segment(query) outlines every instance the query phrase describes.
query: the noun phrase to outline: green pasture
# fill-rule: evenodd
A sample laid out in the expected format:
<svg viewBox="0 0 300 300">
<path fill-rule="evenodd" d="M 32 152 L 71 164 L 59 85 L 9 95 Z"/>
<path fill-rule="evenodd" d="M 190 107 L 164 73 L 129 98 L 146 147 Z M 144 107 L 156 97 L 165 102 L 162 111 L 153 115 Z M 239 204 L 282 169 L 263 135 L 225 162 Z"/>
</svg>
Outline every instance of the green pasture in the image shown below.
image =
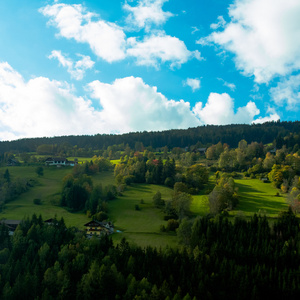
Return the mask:
<svg viewBox="0 0 300 300">
<path fill-rule="evenodd" d="M 191 208 L 190 209 L 192 214 L 203 216 L 209 213 L 209 208 L 208 195 L 193 195 L 193 200 L 191 204 Z"/>
<path fill-rule="evenodd" d="M 239 204 L 233 212 L 234 214 L 238 211 L 243 211 L 247 217 L 256 213 L 261 212 L 265 213 L 269 217 L 277 217 L 279 212 L 287 209 L 286 197 L 281 195 L 277 196 L 278 190 L 269 183 L 265 183 L 258 179 L 251 179 L 245 178 L 240 180 L 235 179 L 236 186 L 238 189 L 239 200 Z"/>
<path fill-rule="evenodd" d="M 160 233 L 160 226 L 168 224 L 163 219 L 163 214 L 159 209 L 155 208 L 152 202 L 152 199 L 155 193 L 159 190 L 162 195 L 162 199 L 169 200 L 171 196 L 172 190 L 166 187 L 146 184 L 134 184 L 126 190 L 123 196 L 109 202 L 109 215 L 113 222 L 117 230 L 122 231 L 119 233 L 115 233 L 112 238 L 117 242 L 124 237 L 129 241 L 142 246 L 150 245 L 160 247 L 164 247 L 168 245 L 173 246 L 178 242 L 175 234 Z M 140 210 L 135 209 L 136 204 L 139 206 Z"/>
<path fill-rule="evenodd" d="M 36 167 L 28 166 L 20 166 L 16 167 L 8 167 L 9 172 L 12 178 L 15 177 L 33 179 L 36 181 L 36 185 L 21 195 L 16 199 L 6 204 L 4 210 L 0 214 L 0 218 L 21 220 L 25 217 L 31 217 L 33 213 L 38 215 L 41 214 L 44 220 L 55 216 L 59 218 L 63 217 L 67 226 L 75 226 L 82 229 L 84 224 L 88 221 L 88 218 L 83 214 L 78 213 L 74 214 L 61 207 L 57 206 L 60 196 L 62 180 L 65 175 L 71 172 L 71 168 L 67 167 L 60 168 L 54 167 L 44 167 L 44 176 L 39 177 L 35 172 Z M 41 199 L 42 205 L 37 205 L 33 204 L 33 199 Z M 7 167 L 4 168 L 0 168 L 0 172 L 4 172 Z"/>
<path fill-rule="evenodd" d="M 133 184 L 126 189 L 123 195 L 114 200 L 110 201 L 108 205 L 110 218 L 119 232 L 113 234 L 113 240 L 118 243 L 124 236 L 130 242 L 139 245 L 143 247 L 149 245 L 163 248 L 167 246 L 173 247 L 177 247 L 177 238 L 175 233 L 164 233 L 160 232 L 160 226 L 168 224 L 163 219 L 164 214 L 158 209 L 154 207 L 152 198 L 157 191 L 161 192 L 163 201 L 171 199 L 172 189 L 162 186 L 143 184 Z M 44 176 L 39 177 L 35 172 L 36 166 L 16 166 L 18 167 L 6 167 L 0 168 L 0 173 L 4 173 L 7 168 L 12 178 L 17 177 L 31 179 L 35 180 L 35 185 L 26 192 L 13 201 L 6 204 L 6 206 L 0 214 L 0 218 L 11 219 L 21 219 L 32 216 L 33 213 L 40 214 L 46 219 L 55 216 L 64 218 L 67 226 L 75 226 L 82 230 L 84 224 L 89 221 L 84 213 L 71 213 L 65 209 L 57 205 L 59 201 L 63 177 L 72 172 L 72 167 L 44 167 Z M 233 216 L 241 210 L 247 217 L 259 212 L 266 213 L 268 217 L 277 217 L 279 211 L 287 209 L 285 197 L 281 196 L 276 196 L 278 190 L 269 183 L 264 183 L 257 179 L 235 179 L 240 199 L 237 208 L 229 214 Z M 191 207 L 191 211 L 193 215 L 205 215 L 209 213 L 208 196 L 204 194 L 205 190 L 211 190 L 214 185 L 214 178 L 211 177 L 209 183 L 205 188 L 202 195 L 194 195 Z M 103 187 L 110 184 L 115 184 L 114 171 L 107 171 L 96 174 L 92 176 L 94 185 L 101 183 Z M 42 205 L 34 205 L 33 199 L 41 199 Z M 138 204 L 139 210 L 135 210 Z"/>
<path fill-rule="evenodd" d="M 114 185 L 115 183 L 114 172 L 112 171 L 102 171 L 104 172 L 100 172 L 96 174 L 95 174 L 92 176 L 93 184 L 96 185 L 101 183 L 102 185 L 102 187 L 104 187 L 108 185 Z"/>
<path fill-rule="evenodd" d="M 68 157 L 66 158 L 70 161 L 75 161 L 73 160 L 77 159 L 79 164 L 83 164 L 87 162 L 89 162 L 93 159 L 90 157 Z"/>
</svg>

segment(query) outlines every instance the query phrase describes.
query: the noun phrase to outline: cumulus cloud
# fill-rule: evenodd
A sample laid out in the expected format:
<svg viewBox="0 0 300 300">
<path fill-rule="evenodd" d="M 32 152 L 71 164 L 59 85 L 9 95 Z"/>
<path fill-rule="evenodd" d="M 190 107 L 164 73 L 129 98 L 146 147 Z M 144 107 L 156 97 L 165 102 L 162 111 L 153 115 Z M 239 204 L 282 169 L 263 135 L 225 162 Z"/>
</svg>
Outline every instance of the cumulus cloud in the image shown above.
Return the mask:
<svg viewBox="0 0 300 300">
<path fill-rule="evenodd" d="M 50 18 L 49 24 L 58 28 L 59 32 L 58 36 L 64 37 L 68 39 L 73 39 L 80 43 L 87 43 L 95 54 L 99 57 L 109 62 L 124 60 L 127 56 L 135 58 L 136 64 L 139 65 L 153 66 L 159 68 L 160 63 L 170 63 L 170 68 L 179 67 L 190 59 L 194 57 L 199 60 L 202 59 L 199 51 L 189 51 L 184 42 L 175 37 L 169 36 L 163 31 L 157 31 L 144 37 L 143 41 L 133 37 L 127 39 L 123 29 L 115 24 L 101 20 L 99 16 L 93 13 L 89 12 L 81 5 L 53 4 L 40 9 L 40 11 L 43 15 Z M 139 1 L 139 6 L 135 9 L 146 9 L 147 13 L 144 13 L 141 17 L 146 24 L 153 22 L 162 22 L 160 18 L 154 14 L 151 20 L 150 15 L 151 10 L 162 6 L 165 1 L 147 1 Z M 131 6 L 124 4 L 127 8 Z M 165 18 L 170 15 L 166 13 Z M 97 21 L 93 21 L 96 17 Z"/>
<path fill-rule="evenodd" d="M 189 102 L 181 101 L 168 100 L 165 96 L 158 92 L 156 87 L 152 87 L 144 83 L 141 78 L 127 77 L 128 78 L 117 79 L 111 84 L 103 83 L 99 81 L 95 81 L 89 84 L 93 99 L 99 100 L 103 110 L 101 117 L 111 131 L 120 131 L 124 132 L 149 130 L 153 131 L 158 130 L 185 128 L 197 126 L 201 124 L 191 110 Z"/>
<path fill-rule="evenodd" d="M 77 56 L 81 58 L 81 59 L 75 62 L 61 53 L 61 51 L 55 50 L 54 49 L 48 57 L 50 59 L 57 59 L 62 66 L 67 68 L 68 73 L 70 73 L 71 77 L 77 80 L 79 80 L 83 79 L 86 70 L 90 69 L 94 66 L 95 62 L 93 62 L 89 56 L 81 55 L 82 54 L 77 54 Z"/>
<path fill-rule="evenodd" d="M 257 119 L 252 122 L 256 124 L 260 123 L 264 123 L 267 122 L 276 121 L 280 120 L 280 116 L 277 113 L 273 108 L 268 108 L 267 114 L 268 112 L 269 114 L 269 116 L 264 117 L 260 117 Z"/>
<path fill-rule="evenodd" d="M 141 28 L 145 28 L 148 32 L 153 24 L 157 26 L 164 24 L 166 20 L 174 15 L 172 13 L 163 11 L 162 7 L 167 0 L 139 0 L 138 5 L 134 7 L 129 5 L 127 1 L 125 3 L 122 8 L 130 13 L 126 20 L 129 25 L 134 27 Z"/>
<path fill-rule="evenodd" d="M 282 106 L 286 104 L 286 109 L 289 110 L 298 110 L 300 106 L 300 74 L 292 76 L 283 79 L 279 82 L 277 86 L 270 89 L 271 98 L 277 105 Z"/>
<path fill-rule="evenodd" d="M 200 89 L 200 83 L 201 83 L 199 79 L 195 78 L 196 79 L 189 78 L 188 77 L 186 81 L 184 81 L 184 85 L 188 86 L 192 88 L 193 92 L 197 90 L 198 89 Z"/>
<path fill-rule="evenodd" d="M 27 81 L 7 63 L 0 63 L 0 140 L 7 140 L 25 137 L 32 137 L 89 134 L 118 132 L 120 133 L 147 130 L 160 130 L 176 128 L 185 128 L 197 126 L 201 124 L 190 108 L 190 102 L 169 100 L 154 87 L 145 84 L 141 78 L 129 77 L 115 80 L 112 84 L 103 83 L 99 81 L 95 81 L 89 84 L 88 88 L 93 98 L 102 106 L 102 110 L 95 110 L 90 99 L 76 96 L 72 86 L 58 81 L 52 81 L 47 78 L 39 77 Z"/>
<path fill-rule="evenodd" d="M 122 28 L 113 23 L 101 20 L 99 16 L 93 13 L 89 12 L 81 5 L 53 4 L 55 5 L 48 5 L 39 10 L 43 15 L 50 18 L 49 24 L 58 28 L 59 30 L 59 36 L 69 39 L 73 39 L 80 43 L 88 43 L 93 52 L 99 57 L 109 62 L 121 60 L 125 58 L 126 37 Z M 99 20 L 93 21 L 92 19 L 96 18 Z"/>
<path fill-rule="evenodd" d="M 204 107 L 203 106 L 202 102 L 198 102 L 193 109 L 193 111 L 198 118 L 205 124 L 213 124 L 218 125 L 233 124 L 242 123 L 249 124 L 253 121 L 254 117 L 260 113 L 254 102 L 249 101 L 245 107 L 239 107 L 236 113 L 234 111 L 234 102 L 232 98 L 226 93 L 221 94 L 215 93 L 210 93 L 208 100 Z"/>
<path fill-rule="evenodd" d="M 139 41 L 135 38 L 129 38 L 128 41 L 130 47 L 127 51 L 127 55 L 136 58 L 138 66 L 139 65 L 153 66 L 157 68 L 159 67 L 160 63 L 164 63 L 169 62 L 171 68 L 179 67 L 193 57 L 199 60 L 203 59 L 202 58 L 200 52 L 198 50 L 194 51 L 189 51 L 183 41 L 175 37 L 170 36 L 165 34 L 165 32 L 161 31 L 153 35 L 145 37 L 143 41 Z"/>
<path fill-rule="evenodd" d="M 76 97 L 73 92 L 72 87 L 65 83 L 57 81 L 52 81 L 47 78 L 41 77 L 34 78 L 26 82 L 20 74 L 16 71 L 7 63 L 0 63 L 0 140 L 21 138 L 22 137 L 33 137 L 76 134 L 94 134 L 105 128 L 103 123 L 99 117 L 99 112 L 95 111 L 90 100 L 86 100 L 82 97 Z"/>
<path fill-rule="evenodd" d="M 7 63 L 0 63 L 0 140 L 6 140 L 29 137 L 72 135 L 104 133 L 122 133 L 136 131 L 150 131 L 194 127 L 205 124 L 251 123 L 259 111 L 254 103 L 250 101 L 245 107 L 240 107 L 235 114 L 233 99 L 227 94 L 210 94 L 205 106 L 200 102 L 191 110 L 190 103 L 183 100 L 177 101 L 167 99 L 164 95 L 158 92 L 156 87 L 152 87 L 146 84 L 141 78 L 129 77 L 117 79 L 111 84 L 98 81 L 91 82 L 87 88 L 91 98 L 98 102 L 102 110 L 96 110 L 93 106 L 92 101 L 86 97 L 76 96 L 73 87 L 65 83 L 42 77 L 33 78 L 27 81 Z M 259 118 L 255 122 L 262 122 L 267 119 Z"/>
<path fill-rule="evenodd" d="M 273 78 L 279 76 L 285 76 L 300 68 L 300 21 L 299 17 L 300 13 L 300 1 L 292 0 L 236 0 L 229 8 L 229 16 L 232 20 L 225 25 L 224 30 L 213 32 L 209 37 L 201 39 L 197 42 L 203 45 L 209 42 L 219 45 L 223 48 L 235 54 L 235 62 L 238 69 L 248 76 L 254 75 L 256 83 L 267 83 Z M 219 27 L 213 25 L 213 29 Z"/>
</svg>

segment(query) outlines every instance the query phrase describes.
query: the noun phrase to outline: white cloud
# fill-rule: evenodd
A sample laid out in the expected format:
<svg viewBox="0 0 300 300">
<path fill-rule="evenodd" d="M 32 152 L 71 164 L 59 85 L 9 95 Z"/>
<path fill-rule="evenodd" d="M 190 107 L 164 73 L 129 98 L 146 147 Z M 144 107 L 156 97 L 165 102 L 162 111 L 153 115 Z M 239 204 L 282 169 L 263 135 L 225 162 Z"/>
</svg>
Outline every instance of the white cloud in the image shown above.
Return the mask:
<svg viewBox="0 0 300 300">
<path fill-rule="evenodd" d="M 223 82 L 223 86 L 225 86 L 229 88 L 230 90 L 235 91 L 236 87 L 236 85 L 232 83 L 226 82 L 224 79 L 220 78 L 216 78 L 220 81 Z"/>
<path fill-rule="evenodd" d="M 86 11 L 82 5 L 53 4 L 55 5 L 48 5 L 40 9 L 40 12 L 45 16 L 50 18 L 49 24 L 58 28 L 59 30 L 59 35 L 68 39 L 74 39 L 78 42 L 83 43 L 88 43 L 93 52 L 99 57 L 109 62 L 121 60 L 125 58 L 125 48 L 126 46 L 125 35 L 122 29 L 118 26 L 116 24 L 100 20 L 98 15 Z M 92 18 L 98 18 L 98 21 L 93 21 Z"/>
<path fill-rule="evenodd" d="M 267 83 L 273 78 L 279 76 L 285 76 L 300 68 L 300 17 L 300 1 L 294 0 L 236 0 L 229 8 L 229 14 L 231 21 L 226 25 L 223 31 L 214 32 L 207 38 L 201 39 L 197 42 L 203 44 L 209 41 L 219 45 L 229 51 L 235 54 L 236 67 L 248 76 L 255 75 L 255 81 L 259 83 Z"/>
<path fill-rule="evenodd" d="M 74 39 L 78 42 L 83 43 L 88 43 L 93 52 L 99 57 L 109 62 L 123 60 L 127 57 L 134 57 L 138 65 L 154 66 L 158 68 L 160 63 L 169 62 L 171 67 L 179 66 L 194 57 L 199 60 L 202 59 L 199 51 L 189 51 L 184 42 L 175 37 L 166 35 L 164 31 L 155 31 L 150 35 L 144 37 L 143 41 L 139 41 L 135 36 L 127 39 L 123 29 L 115 24 L 101 20 L 99 20 L 99 16 L 93 13 L 89 12 L 81 5 L 53 4 L 40 9 L 40 13 L 50 18 L 49 24 L 59 28 L 59 36 L 69 39 Z M 162 6 L 165 1 L 141 1 L 140 5 L 151 8 Z M 143 21 L 150 23 L 150 17 Z M 152 21 L 157 20 L 154 14 Z M 95 17 L 99 21 L 92 21 Z"/>
<path fill-rule="evenodd" d="M 197 126 L 201 124 L 191 110 L 189 102 L 181 101 L 168 100 L 165 96 L 158 92 L 156 87 L 152 87 L 144 83 L 141 78 L 127 77 L 128 78 L 117 79 L 111 84 L 103 83 L 99 81 L 95 81 L 89 84 L 92 93 L 92 97 L 99 100 L 103 109 L 101 117 L 110 131 L 119 131 L 124 132 L 149 130 L 153 131 L 158 130 L 185 128 Z"/>
<path fill-rule="evenodd" d="M 222 28 L 224 28 L 225 24 L 226 26 L 226 22 L 223 17 L 224 16 L 218 16 L 217 21 L 218 19 L 218 22 L 210 25 L 210 28 L 215 30 L 221 27 Z"/>
<path fill-rule="evenodd" d="M 297 75 L 288 77 L 280 81 L 277 86 L 270 89 L 271 98 L 277 105 L 282 106 L 286 104 L 286 109 L 289 110 L 298 110 L 300 106 L 300 74 Z"/>
<path fill-rule="evenodd" d="M 94 134 L 99 132 L 105 128 L 103 123 L 99 117 L 99 113 L 93 109 L 91 101 L 86 100 L 81 97 L 77 97 L 73 94 L 72 87 L 65 83 L 56 81 L 52 81 L 47 78 L 41 77 L 34 78 L 26 82 L 19 73 L 14 70 L 8 63 L 0 63 L 0 140 L 14 139 L 24 137 L 35 137 L 61 135 L 80 134 Z"/>
<path fill-rule="evenodd" d="M 197 50 L 192 52 L 187 49 L 183 41 L 179 40 L 178 38 L 167 35 L 162 31 L 159 32 L 148 37 L 145 37 L 143 41 L 139 42 L 136 38 L 129 38 L 128 43 L 131 47 L 126 51 L 128 56 L 136 57 L 138 65 L 154 66 L 154 67 L 158 68 L 161 63 L 169 62 L 171 68 L 178 67 L 185 63 L 190 59 L 194 57 L 199 60 L 201 60 L 201 53 Z"/>
<path fill-rule="evenodd" d="M 208 124 L 222 125 L 229 124 L 236 124 L 240 123 L 249 124 L 253 122 L 253 118 L 260 113 L 254 102 L 249 101 L 245 107 L 240 107 L 235 114 L 234 111 L 234 102 L 232 98 L 226 93 L 221 94 L 215 93 L 211 93 L 204 108 L 202 102 L 198 102 L 193 109 L 193 111 L 195 114 L 203 123 Z"/>
<path fill-rule="evenodd" d="M 129 77 L 115 80 L 111 85 L 95 81 L 89 84 L 89 89 L 93 98 L 98 99 L 103 110 L 98 111 L 93 108 L 91 101 L 83 97 L 75 96 L 72 86 L 58 81 L 53 81 L 43 77 L 34 78 L 26 82 L 21 75 L 17 72 L 7 63 L 0 63 L 0 140 L 7 140 L 25 137 L 32 137 L 88 134 L 138 131 L 149 130 L 160 130 L 176 128 L 186 128 L 202 125 L 191 110 L 189 102 L 169 100 L 163 95 L 157 91 L 156 87 L 151 87 L 143 82 L 141 78 Z"/>
<path fill-rule="evenodd" d="M 260 117 L 252 122 L 255 124 L 268 122 L 281 120 L 280 119 L 280 117 L 273 108 L 268 108 L 267 114 L 268 112 L 269 114 L 269 116 L 264 117 Z"/>
<path fill-rule="evenodd" d="M 192 30 L 191 34 L 195 34 L 197 32 L 201 30 L 195 26 L 190 27 L 192 28 Z"/>
<path fill-rule="evenodd" d="M 201 83 L 199 79 L 195 78 L 196 79 L 188 78 L 187 79 L 184 83 L 184 85 L 190 86 L 192 88 L 193 92 L 197 90 L 198 89 L 200 89 L 200 83 Z"/>
<path fill-rule="evenodd" d="M 174 15 L 172 13 L 163 11 L 162 8 L 163 4 L 169 0 L 139 0 L 138 5 L 134 7 L 129 5 L 126 1 L 122 8 L 130 13 L 126 20 L 129 25 L 139 28 L 145 28 L 148 32 L 153 24 L 157 26 L 164 24 L 166 20 Z"/>
<path fill-rule="evenodd" d="M 0 63 L 0 140 L 6 140 L 29 137 L 72 135 L 106 133 L 118 132 L 122 133 L 136 131 L 150 131 L 194 127 L 205 124 L 251 123 L 259 111 L 254 103 L 250 101 L 245 107 L 238 108 L 234 114 L 234 103 L 228 94 L 210 94 L 205 107 L 200 101 L 192 110 L 189 102 L 169 100 L 154 87 L 147 85 L 141 78 L 129 77 L 117 79 L 111 84 L 94 81 L 87 86 L 92 98 L 101 105 L 102 110 L 95 110 L 91 101 L 85 97 L 76 96 L 72 86 L 65 83 L 42 77 L 33 78 L 27 81 L 7 63 Z M 255 122 L 262 122 L 266 118 L 259 118 Z"/>
<path fill-rule="evenodd" d="M 95 64 L 91 59 L 89 56 L 81 55 L 82 54 L 77 54 L 78 57 L 81 57 L 81 60 L 74 62 L 69 58 L 65 57 L 61 52 L 57 50 L 53 50 L 48 58 L 51 59 L 56 58 L 63 67 L 66 67 L 72 78 L 79 80 L 83 79 L 86 70 L 91 69 L 94 65 Z"/>
</svg>

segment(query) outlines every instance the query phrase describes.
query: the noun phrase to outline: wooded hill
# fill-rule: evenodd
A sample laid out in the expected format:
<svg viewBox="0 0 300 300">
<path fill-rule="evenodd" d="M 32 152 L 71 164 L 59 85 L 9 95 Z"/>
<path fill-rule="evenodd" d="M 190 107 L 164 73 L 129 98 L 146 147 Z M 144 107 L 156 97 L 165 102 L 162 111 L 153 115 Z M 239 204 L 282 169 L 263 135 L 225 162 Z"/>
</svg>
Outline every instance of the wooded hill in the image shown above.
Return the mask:
<svg viewBox="0 0 300 300">
<path fill-rule="evenodd" d="M 222 143 L 226 143 L 233 148 L 237 147 L 239 141 L 245 139 L 248 143 L 255 142 L 266 144 L 273 143 L 277 148 L 281 148 L 284 144 L 287 148 L 293 147 L 297 144 L 300 145 L 300 121 L 290 122 L 269 122 L 262 124 L 258 124 L 246 125 L 246 124 L 219 126 L 215 125 L 209 125 L 181 130 L 170 130 L 158 132 L 138 132 L 119 135 L 111 134 L 100 134 L 94 135 L 49 137 L 37 138 L 29 138 L 12 141 L 4 141 L 0 142 L 0 153 L 11 152 L 34 152 L 40 146 L 44 144 L 53 145 L 63 145 L 66 147 L 72 147 L 98 149 L 105 149 L 109 146 L 122 144 L 134 149 L 137 143 L 142 143 L 144 147 L 149 147 L 158 148 L 166 146 L 170 148 L 179 147 L 189 147 L 195 145 L 198 147 L 206 147 L 212 144 Z"/>
</svg>

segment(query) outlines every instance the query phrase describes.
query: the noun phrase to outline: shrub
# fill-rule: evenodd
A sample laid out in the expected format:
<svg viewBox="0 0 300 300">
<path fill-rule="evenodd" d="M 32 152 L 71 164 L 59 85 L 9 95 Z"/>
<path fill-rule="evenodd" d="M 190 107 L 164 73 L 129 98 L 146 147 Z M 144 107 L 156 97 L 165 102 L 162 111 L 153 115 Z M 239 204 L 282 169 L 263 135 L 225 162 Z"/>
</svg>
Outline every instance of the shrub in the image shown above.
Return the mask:
<svg viewBox="0 0 300 300">
<path fill-rule="evenodd" d="M 179 226 L 179 222 L 177 220 L 173 219 L 169 219 L 167 225 L 166 230 L 169 231 L 175 231 Z"/>
<path fill-rule="evenodd" d="M 36 197 L 33 201 L 34 204 L 37 205 L 41 205 L 41 199 L 37 198 Z"/>
</svg>

